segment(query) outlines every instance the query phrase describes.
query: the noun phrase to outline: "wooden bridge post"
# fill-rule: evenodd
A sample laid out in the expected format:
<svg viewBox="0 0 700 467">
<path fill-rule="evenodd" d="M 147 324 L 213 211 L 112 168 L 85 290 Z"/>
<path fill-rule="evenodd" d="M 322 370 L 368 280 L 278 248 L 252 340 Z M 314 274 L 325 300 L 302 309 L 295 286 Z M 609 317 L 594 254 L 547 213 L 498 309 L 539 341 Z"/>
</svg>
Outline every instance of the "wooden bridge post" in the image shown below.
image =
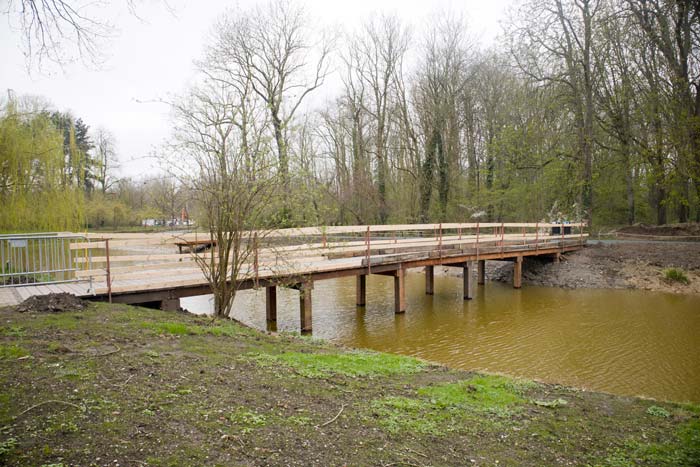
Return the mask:
<svg viewBox="0 0 700 467">
<path fill-rule="evenodd" d="M 168 299 L 163 299 L 160 303 L 160 309 L 164 311 L 179 311 L 180 309 L 180 302 L 179 298 L 166 298 Z"/>
<path fill-rule="evenodd" d="M 364 307 L 366 304 L 366 280 L 367 276 L 363 274 L 356 276 L 357 280 L 356 281 L 356 305 Z"/>
<path fill-rule="evenodd" d="M 310 333 L 312 330 L 312 298 L 313 282 L 303 282 L 299 287 L 300 297 L 300 325 L 302 333 Z"/>
<path fill-rule="evenodd" d="M 277 289 L 275 285 L 266 287 L 266 318 L 268 322 L 277 322 Z"/>
<path fill-rule="evenodd" d="M 395 307 L 395 313 L 399 314 L 406 312 L 405 285 L 405 270 L 401 267 L 395 272 L 394 279 Z"/>
<path fill-rule="evenodd" d="M 425 289 L 426 289 L 425 293 L 428 295 L 434 295 L 434 266 L 425 266 Z"/>
<path fill-rule="evenodd" d="M 477 282 L 480 286 L 485 284 L 485 260 L 479 260 L 477 263 Z"/>
<path fill-rule="evenodd" d="M 523 257 L 519 256 L 515 258 L 514 266 L 513 281 L 513 287 L 517 289 L 521 289 L 522 271 L 522 267 Z"/>
<path fill-rule="evenodd" d="M 472 286 L 473 282 L 472 273 L 472 262 L 469 261 L 464 263 L 463 268 L 463 296 L 464 300 L 469 300 L 473 298 L 473 291 Z"/>
</svg>

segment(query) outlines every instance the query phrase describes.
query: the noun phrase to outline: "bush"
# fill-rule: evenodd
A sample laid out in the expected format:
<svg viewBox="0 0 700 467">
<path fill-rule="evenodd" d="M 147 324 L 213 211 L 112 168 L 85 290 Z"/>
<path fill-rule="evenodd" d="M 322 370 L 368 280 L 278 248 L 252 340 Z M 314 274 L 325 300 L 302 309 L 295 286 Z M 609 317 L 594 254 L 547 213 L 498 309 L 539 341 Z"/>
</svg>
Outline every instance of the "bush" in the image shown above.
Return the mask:
<svg viewBox="0 0 700 467">
<path fill-rule="evenodd" d="M 668 268 L 663 271 L 664 277 L 668 282 L 676 282 L 685 284 L 689 284 L 689 280 L 687 276 L 683 270 L 679 268 Z"/>
</svg>

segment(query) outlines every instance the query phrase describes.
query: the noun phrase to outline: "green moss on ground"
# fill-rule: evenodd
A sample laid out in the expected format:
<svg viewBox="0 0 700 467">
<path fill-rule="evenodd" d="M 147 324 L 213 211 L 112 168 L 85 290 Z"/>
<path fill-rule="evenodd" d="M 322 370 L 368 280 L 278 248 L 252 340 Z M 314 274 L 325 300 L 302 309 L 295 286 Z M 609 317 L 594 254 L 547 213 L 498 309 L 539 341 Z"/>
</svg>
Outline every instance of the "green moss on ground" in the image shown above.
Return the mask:
<svg viewBox="0 0 700 467">
<path fill-rule="evenodd" d="M 601 394 L 489 375 L 450 370 L 412 358 L 339 348 L 325 342 L 286 335 L 272 336 L 229 322 L 118 305 L 96 304 L 81 312 L 53 314 L 22 314 L 9 310 L 0 311 L 0 444 L 0 465 L 34 466 L 51 465 L 76 466 L 139 465 L 143 466 L 334 465 L 422 466 L 483 465 L 691 466 L 700 464 L 700 409 L 697 405 L 667 403 Z"/>
</svg>

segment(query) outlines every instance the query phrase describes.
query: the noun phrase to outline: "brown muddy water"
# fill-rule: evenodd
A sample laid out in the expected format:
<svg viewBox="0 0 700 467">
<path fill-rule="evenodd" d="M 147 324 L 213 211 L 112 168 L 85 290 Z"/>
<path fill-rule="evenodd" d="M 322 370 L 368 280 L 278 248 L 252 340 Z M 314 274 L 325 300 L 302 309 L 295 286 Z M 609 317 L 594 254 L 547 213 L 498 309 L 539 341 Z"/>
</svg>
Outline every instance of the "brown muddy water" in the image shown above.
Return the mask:
<svg viewBox="0 0 700 467">
<path fill-rule="evenodd" d="M 476 287 L 474 300 L 462 301 L 462 278 L 436 275 L 434 296 L 424 295 L 424 274 L 412 271 L 406 275 L 408 312 L 399 316 L 393 313 L 393 278 L 373 275 L 367 279 L 367 304 L 365 308 L 355 307 L 355 277 L 316 282 L 313 294 L 313 335 L 345 345 L 419 357 L 460 369 L 481 370 L 623 395 L 639 395 L 666 400 L 700 402 L 700 297 L 631 290 L 585 289 L 570 290 L 540 287 L 525 287 L 518 291 L 506 284 L 492 283 Z M 233 317 L 257 328 L 266 329 L 264 290 L 241 292 L 236 299 Z M 297 331 L 299 327 L 298 291 L 279 289 L 277 331 Z M 211 313 L 211 297 L 192 297 L 182 301 L 182 307 L 197 313 Z"/>
</svg>

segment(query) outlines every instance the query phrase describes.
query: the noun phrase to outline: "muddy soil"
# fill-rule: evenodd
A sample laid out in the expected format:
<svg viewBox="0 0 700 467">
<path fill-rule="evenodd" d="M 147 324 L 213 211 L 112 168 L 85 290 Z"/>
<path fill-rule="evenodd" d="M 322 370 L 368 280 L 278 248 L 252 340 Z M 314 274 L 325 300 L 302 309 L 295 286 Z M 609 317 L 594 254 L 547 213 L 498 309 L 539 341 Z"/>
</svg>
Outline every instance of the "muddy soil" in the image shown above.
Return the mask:
<svg viewBox="0 0 700 467">
<path fill-rule="evenodd" d="M 687 243 L 632 242 L 628 243 L 593 244 L 582 250 L 563 255 L 559 264 L 548 259 L 527 258 L 523 264 L 523 285 L 536 285 L 567 288 L 629 288 L 687 294 L 700 294 L 700 243 Z M 487 276 L 489 280 L 512 282 L 513 266 L 511 262 L 487 262 Z M 686 284 L 666 280 L 663 271 L 668 268 L 681 268 L 690 282 Z"/>
<path fill-rule="evenodd" d="M 73 295 L 66 293 L 60 293 L 56 294 L 51 294 L 40 296 L 33 296 L 27 299 L 16 307 L 16 311 L 23 312 L 46 313 L 63 312 L 81 310 L 86 308 L 88 302 L 82 300 Z"/>
<path fill-rule="evenodd" d="M 593 465 L 694 466 L 700 462 L 700 407 L 623 397 L 449 369 L 407 357 L 348 350 L 321 341 L 287 335 L 268 335 L 225 321 L 114 304 L 93 304 L 78 313 L 19 313 L 10 309 L 0 310 L 0 452 L 0 465 L 86 467 L 266 466 L 376 466 L 380 467 Z"/>
<path fill-rule="evenodd" d="M 679 224 L 671 224 L 656 226 L 657 225 L 638 224 L 621 228 L 616 231 L 617 237 L 630 238 L 640 238 L 657 237 L 660 239 L 670 238 L 676 240 L 700 241 L 700 223 L 683 223 Z"/>
</svg>

